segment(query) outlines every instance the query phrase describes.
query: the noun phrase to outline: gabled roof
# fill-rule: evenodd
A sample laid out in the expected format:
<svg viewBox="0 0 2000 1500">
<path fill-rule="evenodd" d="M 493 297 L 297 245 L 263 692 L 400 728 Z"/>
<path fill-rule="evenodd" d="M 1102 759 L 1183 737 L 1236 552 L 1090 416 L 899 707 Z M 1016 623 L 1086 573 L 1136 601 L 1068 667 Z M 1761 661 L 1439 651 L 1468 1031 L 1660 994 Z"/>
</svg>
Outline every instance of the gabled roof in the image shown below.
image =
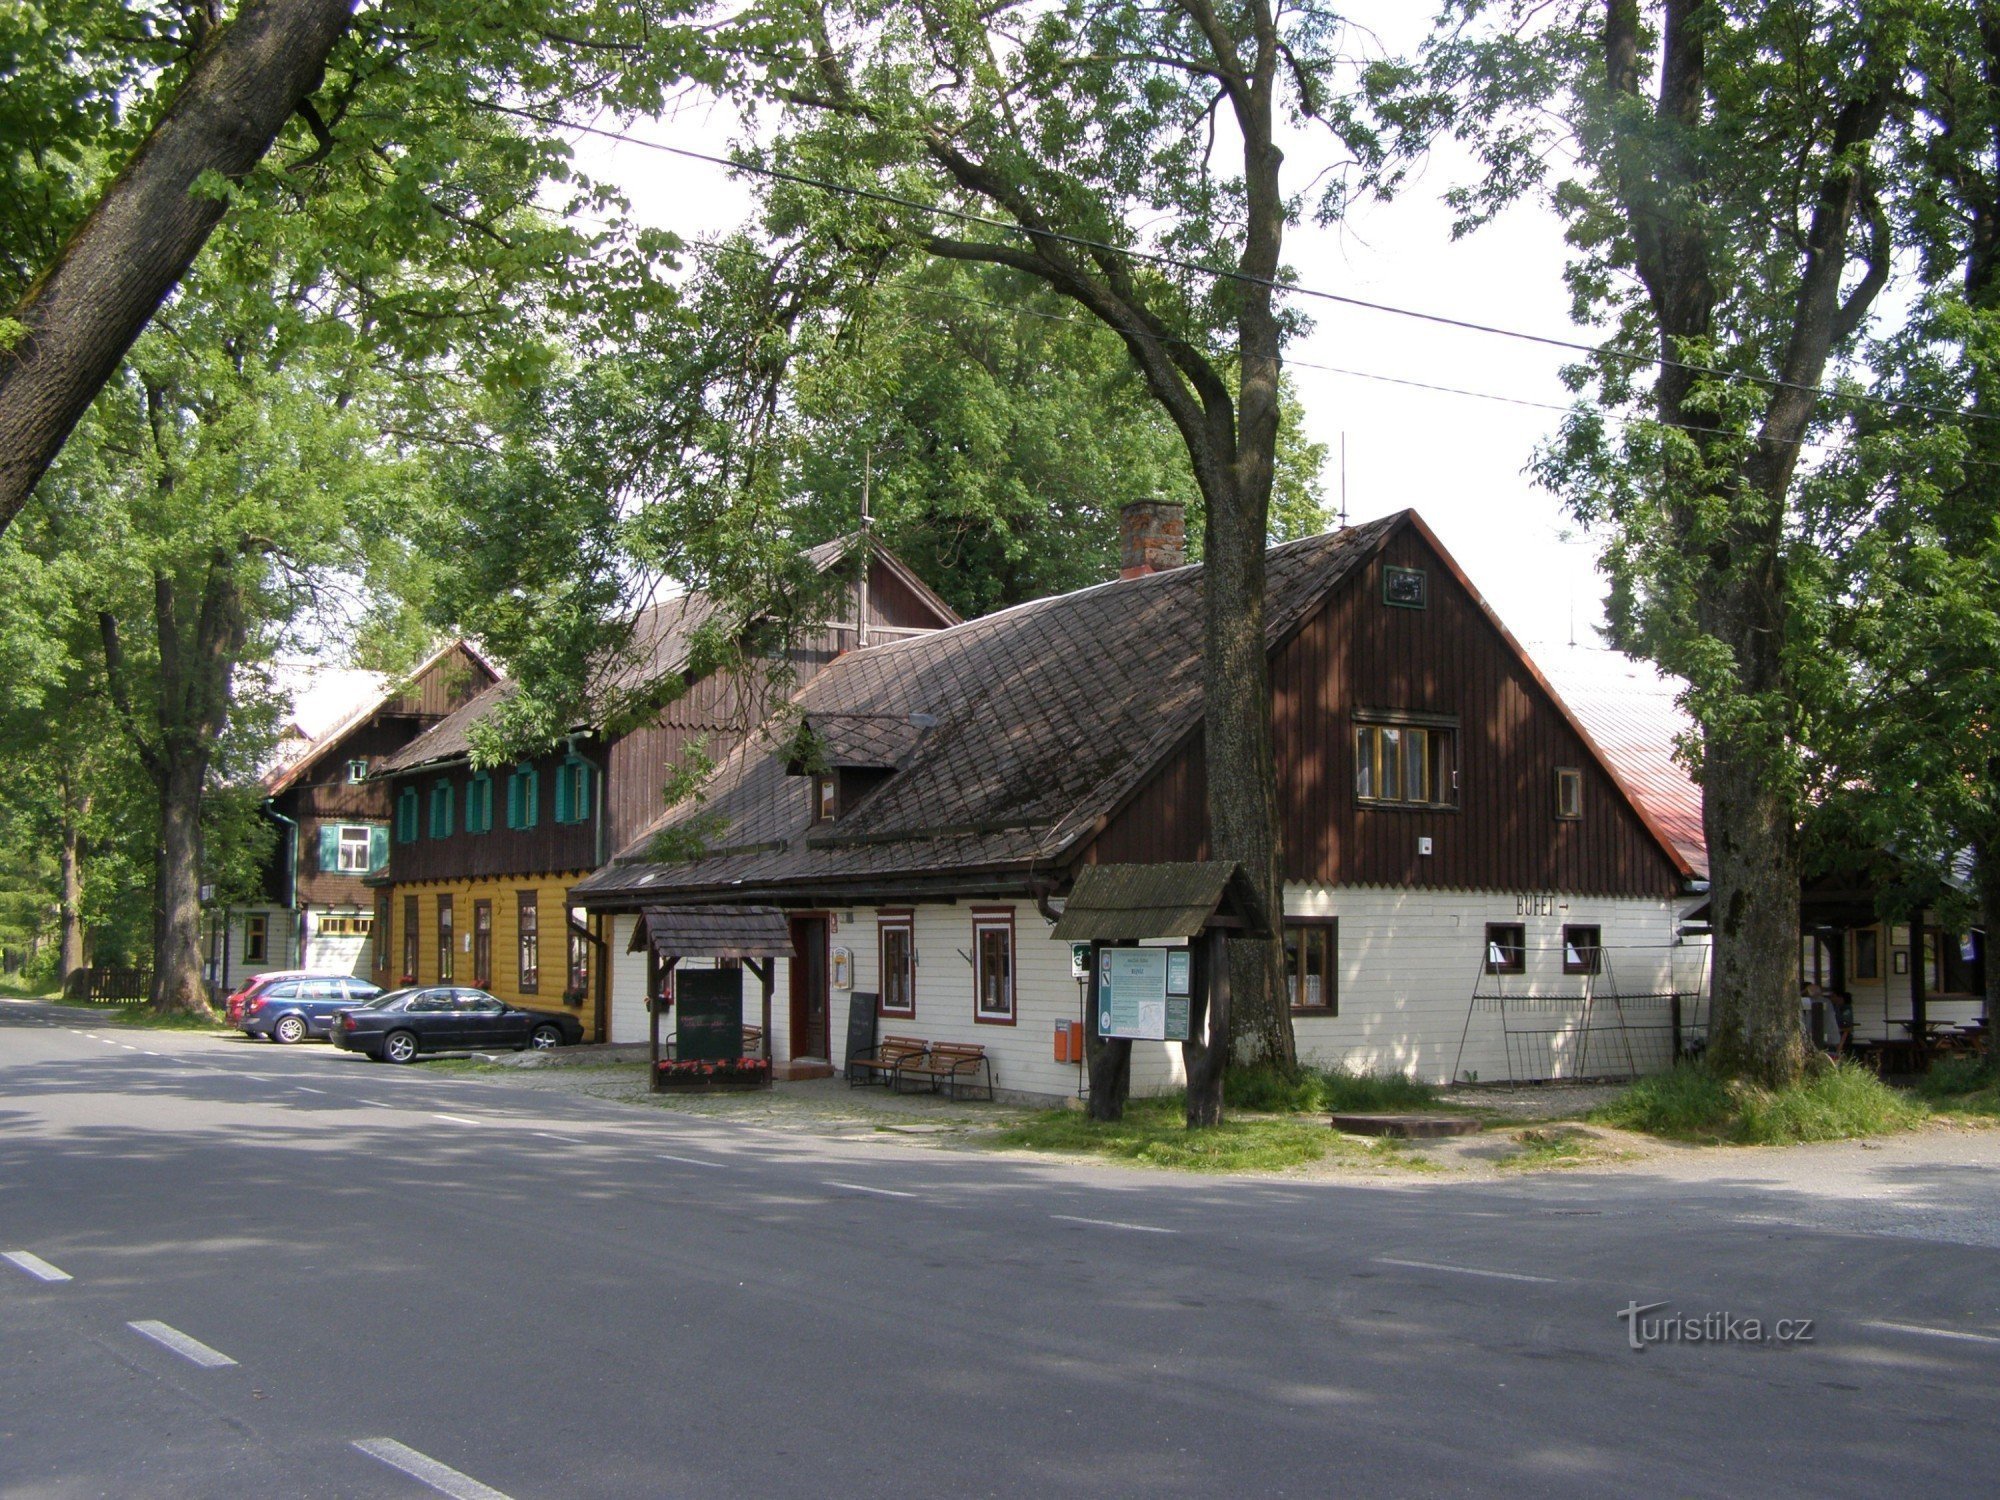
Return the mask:
<svg viewBox="0 0 2000 1500">
<path fill-rule="evenodd" d="M 304 774 L 336 748 L 349 733 L 365 724 L 413 683 L 455 651 L 463 650 L 475 663 L 497 678 L 499 669 L 471 642 L 458 638 L 439 647 L 403 676 L 357 669 L 319 667 L 305 673 L 290 691 L 292 702 L 287 733 L 281 741 L 279 756 L 262 777 L 266 796 L 276 796 L 297 783 Z"/>
<path fill-rule="evenodd" d="M 587 712 L 606 710 L 688 668 L 696 632 L 720 617 L 721 606 L 701 591 L 691 591 L 650 604 L 635 615 L 626 645 L 607 656 L 585 688 Z M 511 682 L 500 682 L 381 763 L 379 770 L 388 774 L 464 759 L 471 751 L 474 726 L 486 719 L 516 690 Z M 875 560 L 915 592 L 947 622 L 957 622 L 957 614 L 872 535 L 868 540 Z M 857 532 L 806 550 L 804 560 L 815 572 L 824 573 L 852 555 L 861 538 Z M 578 734 L 595 728 L 595 723 L 585 722 L 571 726 Z"/>
<path fill-rule="evenodd" d="M 1195 937 L 1220 914 L 1253 931 L 1236 935 L 1269 936 L 1269 919 L 1239 861 L 1208 861 L 1086 865 L 1081 869 L 1051 936 L 1054 940 L 1136 940 Z"/>
<path fill-rule="evenodd" d="M 1198 721 L 1201 710 L 1201 566 L 1190 566 L 1027 603 L 941 631 L 842 657 L 821 671 L 792 701 L 808 723 L 825 714 L 896 720 L 922 731 L 902 770 L 831 825 L 812 826 L 802 781 L 786 773 L 785 749 L 751 736 L 712 774 L 701 799 L 669 811 L 615 861 L 576 887 L 580 900 L 636 892 L 929 875 L 956 870 L 1054 863 L 1076 849 Z M 1334 585 L 1373 556 L 1405 518 L 1399 516 L 1273 548 L 1268 555 L 1266 621 L 1272 644 L 1290 635 Z M 643 855 L 661 831 L 719 825 L 700 860 L 647 864 Z"/>
<path fill-rule="evenodd" d="M 803 782 L 786 772 L 790 744 L 772 742 L 779 725 L 745 741 L 711 776 L 699 797 L 667 812 L 613 861 L 574 888 L 585 905 L 630 905 L 638 896 L 812 889 L 861 881 L 934 881 L 1002 871 L 1056 873 L 1200 722 L 1203 568 L 1190 566 L 1029 603 L 943 631 L 839 659 L 794 696 L 791 712 L 811 724 L 898 723 L 901 770 L 831 824 L 814 824 Z M 1448 563 L 1448 556 L 1413 511 L 1273 548 L 1267 554 L 1266 642 L 1274 649 L 1405 526 L 1416 528 Z M 1607 757 L 1600 758 L 1677 869 L 1689 866 Z M 675 832 L 697 839 L 702 857 L 662 863 L 647 858 L 661 834 Z M 1489 620 L 1537 681 L 1547 682 L 1481 599 Z M 1590 734 L 1552 691 L 1557 709 L 1589 744 Z"/>
</svg>

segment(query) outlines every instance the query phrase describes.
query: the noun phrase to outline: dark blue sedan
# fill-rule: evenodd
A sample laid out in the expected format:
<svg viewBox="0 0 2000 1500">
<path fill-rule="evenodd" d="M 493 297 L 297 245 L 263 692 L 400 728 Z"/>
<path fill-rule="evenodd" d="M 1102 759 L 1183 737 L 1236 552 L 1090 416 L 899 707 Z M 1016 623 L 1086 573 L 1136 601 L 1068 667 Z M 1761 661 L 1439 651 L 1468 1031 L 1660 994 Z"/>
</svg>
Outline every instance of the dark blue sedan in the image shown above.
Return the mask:
<svg viewBox="0 0 2000 1500">
<path fill-rule="evenodd" d="M 421 1053 L 535 1048 L 541 1050 L 582 1041 L 582 1022 L 570 1015 L 529 1010 L 511 1005 L 479 989 L 434 985 L 384 993 L 363 1006 L 342 1011 L 329 1036 L 336 1047 L 363 1053 L 377 1061 L 408 1063 Z"/>
<path fill-rule="evenodd" d="M 295 1043 L 310 1037 L 325 1038 L 340 1011 L 373 999 L 381 993 L 380 987 L 355 978 L 323 975 L 288 978 L 255 990 L 244 1002 L 238 1026 L 246 1035 L 268 1037 L 282 1043 Z"/>
</svg>

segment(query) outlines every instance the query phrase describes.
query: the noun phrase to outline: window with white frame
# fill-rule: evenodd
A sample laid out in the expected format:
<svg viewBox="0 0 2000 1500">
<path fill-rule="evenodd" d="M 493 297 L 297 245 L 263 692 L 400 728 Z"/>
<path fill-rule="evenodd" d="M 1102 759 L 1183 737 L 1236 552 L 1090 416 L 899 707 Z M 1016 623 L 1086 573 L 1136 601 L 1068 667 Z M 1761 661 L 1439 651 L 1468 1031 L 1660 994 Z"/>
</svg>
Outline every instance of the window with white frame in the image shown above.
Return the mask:
<svg viewBox="0 0 2000 1500">
<path fill-rule="evenodd" d="M 981 1023 L 1013 1025 L 1015 1021 L 1014 920 L 1012 909 L 981 912 L 975 909 L 973 917 L 975 1005 L 974 1020 Z"/>
<path fill-rule="evenodd" d="M 370 868 L 371 829 L 362 825 L 345 825 L 340 828 L 337 869 L 343 873 L 367 873 Z"/>
</svg>

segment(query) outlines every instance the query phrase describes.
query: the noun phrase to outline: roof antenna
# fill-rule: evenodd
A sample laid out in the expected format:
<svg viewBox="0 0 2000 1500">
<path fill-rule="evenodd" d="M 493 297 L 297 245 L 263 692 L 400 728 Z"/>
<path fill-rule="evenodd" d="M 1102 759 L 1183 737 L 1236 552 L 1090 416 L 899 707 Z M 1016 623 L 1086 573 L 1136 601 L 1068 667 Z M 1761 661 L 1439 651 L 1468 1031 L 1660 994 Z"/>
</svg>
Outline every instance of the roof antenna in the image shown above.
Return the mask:
<svg viewBox="0 0 2000 1500">
<path fill-rule="evenodd" d="M 864 649 L 868 646 L 869 578 L 872 560 L 870 493 L 872 478 L 872 444 L 864 449 L 864 473 L 860 507 L 860 573 L 858 585 L 856 649 Z"/>
<path fill-rule="evenodd" d="M 1347 494 L 1347 434 L 1343 430 L 1340 435 L 1340 505 L 1338 518 L 1339 528 L 1345 530 L 1349 525 L 1349 516 Z"/>
</svg>

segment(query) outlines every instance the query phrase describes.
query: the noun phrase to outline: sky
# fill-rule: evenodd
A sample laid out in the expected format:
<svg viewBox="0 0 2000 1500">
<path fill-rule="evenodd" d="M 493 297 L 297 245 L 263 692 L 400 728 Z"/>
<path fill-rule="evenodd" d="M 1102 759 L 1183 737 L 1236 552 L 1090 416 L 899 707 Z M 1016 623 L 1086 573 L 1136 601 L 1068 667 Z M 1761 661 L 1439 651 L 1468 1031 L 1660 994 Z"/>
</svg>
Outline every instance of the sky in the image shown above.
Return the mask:
<svg viewBox="0 0 2000 1500">
<path fill-rule="evenodd" d="M 1324 488 L 1331 508 L 1340 507 L 1343 433 L 1347 517 L 1358 523 L 1408 507 L 1418 510 L 1509 627 L 1540 654 L 1571 642 L 1594 646 L 1604 592 L 1591 545 L 1524 473 L 1537 445 L 1555 429 L 1558 411 L 1569 399 L 1557 376 L 1564 351 L 1315 300 L 1304 306 L 1316 326 L 1286 349 L 1288 368 L 1304 407 L 1307 434 L 1329 449 Z M 1392 204 L 1361 204 L 1336 228 L 1297 227 L 1286 235 L 1285 257 L 1299 283 L 1366 300 L 1560 338 L 1580 337 L 1568 316 L 1560 224 L 1541 204 L 1521 204 L 1472 236 L 1454 243 L 1441 194 L 1465 169 L 1463 162 L 1440 158 Z M 691 237 L 709 238 L 744 222 L 752 197 L 721 168 L 586 134 L 575 141 L 579 167 L 620 185 L 640 221 Z M 721 154 L 740 129 L 728 112 L 694 105 L 670 119 L 640 121 L 620 129 L 632 137 Z M 1373 4 L 1387 47 L 1414 45 L 1412 22 L 1430 7 Z M 1303 186 L 1313 167 L 1302 141 L 1288 152 L 1287 185 Z M 1492 401 L 1395 382 L 1450 386 L 1506 398 Z"/>
</svg>

